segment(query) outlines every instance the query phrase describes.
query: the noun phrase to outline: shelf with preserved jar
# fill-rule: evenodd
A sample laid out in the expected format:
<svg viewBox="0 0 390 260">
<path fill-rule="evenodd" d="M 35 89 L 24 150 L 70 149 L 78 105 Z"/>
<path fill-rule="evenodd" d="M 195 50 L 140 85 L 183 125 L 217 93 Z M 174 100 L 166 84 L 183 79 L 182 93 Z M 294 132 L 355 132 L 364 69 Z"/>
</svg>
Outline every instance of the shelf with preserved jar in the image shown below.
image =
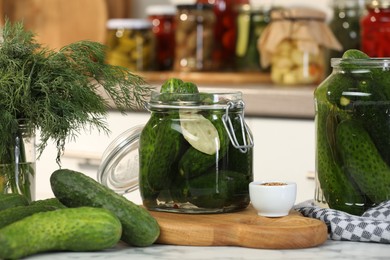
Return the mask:
<svg viewBox="0 0 390 260">
<path fill-rule="evenodd" d="M 361 23 L 361 50 L 371 57 L 390 57 L 390 46 L 388 42 L 390 38 L 390 0 L 371 0 L 366 3 L 367 14 L 362 18 Z"/>
</svg>

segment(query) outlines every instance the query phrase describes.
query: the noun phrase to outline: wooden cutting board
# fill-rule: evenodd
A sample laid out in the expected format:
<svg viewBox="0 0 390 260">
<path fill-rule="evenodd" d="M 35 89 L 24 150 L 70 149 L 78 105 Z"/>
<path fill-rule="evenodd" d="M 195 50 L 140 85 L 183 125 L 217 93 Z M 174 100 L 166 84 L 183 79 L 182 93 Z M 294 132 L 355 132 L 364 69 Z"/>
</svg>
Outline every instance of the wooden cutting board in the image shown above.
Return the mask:
<svg viewBox="0 0 390 260">
<path fill-rule="evenodd" d="M 151 211 L 150 213 L 157 219 L 161 229 L 161 233 L 157 243 L 163 244 L 197 246 L 239 246 L 253 248 L 278 249 L 285 249 L 304 248 L 317 246 L 323 243 L 327 240 L 327 228 L 324 222 L 316 219 L 303 217 L 300 213 L 292 210 L 288 216 L 277 218 L 270 218 L 259 216 L 251 206 L 245 210 L 240 212 L 220 214 L 184 214 L 160 212 Z"/>
</svg>

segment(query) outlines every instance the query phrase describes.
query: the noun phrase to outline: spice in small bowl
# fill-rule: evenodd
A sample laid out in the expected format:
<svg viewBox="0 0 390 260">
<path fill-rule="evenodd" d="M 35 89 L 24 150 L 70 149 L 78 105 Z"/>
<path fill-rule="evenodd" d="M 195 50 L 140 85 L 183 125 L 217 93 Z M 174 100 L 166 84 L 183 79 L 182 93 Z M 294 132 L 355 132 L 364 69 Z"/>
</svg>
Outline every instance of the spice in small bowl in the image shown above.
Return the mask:
<svg viewBox="0 0 390 260">
<path fill-rule="evenodd" d="M 251 202 L 253 206 L 257 211 L 259 216 L 272 217 L 280 217 L 288 215 L 294 204 L 296 199 L 296 183 L 292 182 L 278 181 L 254 181 L 249 184 L 249 191 Z"/>
</svg>

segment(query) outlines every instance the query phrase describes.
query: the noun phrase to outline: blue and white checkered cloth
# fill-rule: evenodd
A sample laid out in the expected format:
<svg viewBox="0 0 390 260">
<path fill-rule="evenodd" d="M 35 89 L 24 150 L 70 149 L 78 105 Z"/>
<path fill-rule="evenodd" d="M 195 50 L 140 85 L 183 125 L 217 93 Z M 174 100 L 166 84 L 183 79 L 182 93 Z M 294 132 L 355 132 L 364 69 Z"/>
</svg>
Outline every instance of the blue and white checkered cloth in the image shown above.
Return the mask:
<svg viewBox="0 0 390 260">
<path fill-rule="evenodd" d="M 294 206 L 294 209 L 299 212 L 304 216 L 318 219 L 325 222 L 328 228 L 329 239 L 343 241 L 375 242 L 380 243 L 390 243 L 390 201 L 384 202 L 375 207 L 368 210 L 361 216 L 357 216 L 333 209 L 319 207 L 311 200 L 300 203 Z"/>
</svg>

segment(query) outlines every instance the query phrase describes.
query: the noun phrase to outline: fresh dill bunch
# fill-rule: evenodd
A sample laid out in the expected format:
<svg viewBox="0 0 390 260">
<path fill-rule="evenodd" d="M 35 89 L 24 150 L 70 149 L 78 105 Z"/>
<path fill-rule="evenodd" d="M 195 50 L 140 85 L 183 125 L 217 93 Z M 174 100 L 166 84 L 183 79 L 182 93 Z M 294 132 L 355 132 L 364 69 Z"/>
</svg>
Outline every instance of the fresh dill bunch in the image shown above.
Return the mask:
<svg viewBox="0 0 390 260">
<path fill-rule="evenodd" d="M 1 30 L 2 38 L 0 48 L 0 163 L 10 163 L 9 147 L 13 145 L 13 139 L 21 120 L 28 125 L 29 131 L 41 130 L 37 149 L 39 157 L 50 140 L 54 140 L 58 148 L 58 163 L 66 142 L 75 139 L 82 130 L 88 130 L 95 128 L 106 133 L 110 133 L 106 121 L 106 115 L 109 108 L 109 100 L 104 99 L 100 91 L 104 91 L 110 97 L 118 109 L 122 112 L 131 109 L 138 109 L 150 93 L 151 89 L 142 78 L 130 72 L 127 68 L 110 65 L 105 62 L 105 45 L 97 42 L 83 41 L 72 43 L 56 51 L 47 48 L 36 42 L 34 32 L 26 31 L 22 22 L 11 23 L 7 19 L 4 26 Z"/>
</svg>

